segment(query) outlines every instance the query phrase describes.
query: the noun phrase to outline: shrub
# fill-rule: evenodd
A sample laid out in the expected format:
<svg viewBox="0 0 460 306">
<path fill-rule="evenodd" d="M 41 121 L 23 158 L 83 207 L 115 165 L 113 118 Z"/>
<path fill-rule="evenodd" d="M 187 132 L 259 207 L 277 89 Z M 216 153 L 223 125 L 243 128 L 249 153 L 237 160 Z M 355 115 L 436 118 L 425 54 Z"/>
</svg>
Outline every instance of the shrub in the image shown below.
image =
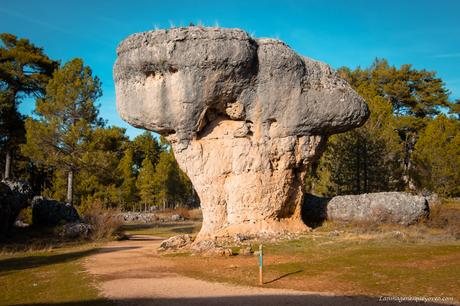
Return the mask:
<svg viewBox="0 0 460 306">
<path fill-rule="evenodd" d="M 17 219 L 27 224 L 32 224 L 32 207 L 29 206 L 29 207 L 22 209 Z"/>
<path fill-rule="evenodd" d="M 179 207 L 175 209 L 175 214 L 177 214 L 183 218 L 184 219 L 190 219 L 190 214 L 188 209 L 183 207 Z"/>
<path fill-rule="evenodd" d="M 196 208 L 188 211 L 191 220 L 193 220 L 197 221 L 202 220 L 202 210 L 200 208 Z"/>
<path fill-rule="evenodd" d="M 91 226 L 91 231 L 90 238 L 93 240 L 109 239 L 114 237 L 118 238 L 122 237 L 123 232 L 122 232 L 121 228 L 123 221 L 120 215 L 120 211 L 113 209 L 109 208 L 105 208 L 101 202 L 96 200 L 90 205 L 86 205 L 84 211 L 82 211 L 83 217 L 83 221 Z"/>
<path fill-rule="evenodd" d="M 431 209 L 428 219 L 426 221 L 427 226 L 434 228 L 440 228 L 445 230 L 458 239 L 460 239 L 460 201 L 454 201 L 444 200 L 441 204 L 437 205 Z"/>
</svg>

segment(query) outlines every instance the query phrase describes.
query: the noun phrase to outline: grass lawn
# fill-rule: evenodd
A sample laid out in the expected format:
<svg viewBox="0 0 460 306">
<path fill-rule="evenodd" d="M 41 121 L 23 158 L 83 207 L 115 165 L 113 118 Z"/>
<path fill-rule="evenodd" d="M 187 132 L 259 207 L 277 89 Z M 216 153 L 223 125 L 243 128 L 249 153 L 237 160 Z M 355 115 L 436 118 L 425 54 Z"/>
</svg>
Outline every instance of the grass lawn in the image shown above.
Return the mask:
<svg viewBox="0 0 460 306">
<path fill-rule="evenodd" d="M 443 297 L 460 301 L 460 241 L 450 236 L 444 236 L 443 231 L 431 230 L 423 231 L 424 227 L 385 227 L 370 231 L 359 228 L 345 227 L 337 233 L 336 226 L 326 225 L 295 240 L 264 244 L 265 249 L 264 264 L 264 287 L 287 288 L 318 292 L 329 292 L 346 295 Z M 189 256 L 182 254 L 182 256 L 170 256 L 176 267 L 176 271 L 187 276 L 209 280 L 249 285 L 258 285 L 258 256 L 211 257 Z M 258 245 L 253 245 L 254 250 L 258 250 Z"/>
<path fill-rule="evenodd" d="M 201 222 L 195 221 L 186 221 L 184 222 L 156 223 L 152 224 L 129 224 L 122 227 L 123 231 L 128 235 L 148 235 L 161 237 L 168 238 L 176 235 L 185 234 L 195 234 L 200 230 L 201 226 Z"/>
<path fill-rule="evenodd" d="M 12 255 L 0 255 L 0 305 L 15 305 L 28 304 L 26 305 L 41 304 L 72 303 L 72 305 L 87 305 L 87 301 L 91 301 L 91 305 L 113 305 L 100 297 L 93 281 L 84 271 L 82 264 L 84 257 L 96 251 L 96 244 L 89 245 L 66 247 L 59 249 L 44 251 L 23 252 Z"/>
</svg>

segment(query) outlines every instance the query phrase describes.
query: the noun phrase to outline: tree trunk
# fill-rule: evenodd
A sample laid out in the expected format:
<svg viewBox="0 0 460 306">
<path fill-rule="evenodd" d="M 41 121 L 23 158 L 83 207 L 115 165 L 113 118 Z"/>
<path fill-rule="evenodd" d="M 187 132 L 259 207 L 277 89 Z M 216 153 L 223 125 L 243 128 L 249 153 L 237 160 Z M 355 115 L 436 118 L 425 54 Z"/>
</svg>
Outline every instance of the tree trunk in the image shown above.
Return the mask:
<svg viewBox="0 0 460 306">
<path fill-rule="evenodd" d="M 368 180 L 369 182 L 368 175 L 368 158 L 367 143 L 366 139 L 363 139 L 363 160 L 364 158 L 363 165 L 363 171 L 364 179 L 363 177 L 364 185 L 364 193 L 368 193 L 369 191 L 369 187 Z"/>
<path fill-rule="evenodd" d="M 67 185 L 67 203 L 73 205 L 73 174 L 74 176 L 73 170 L 71 170 L 68 172 Z"/>
<path fill-rule="evenodd" d="M 6 153 L 5 167 L 4 178 L 6 179 L 10 178 L 11 172 L 11 160 L 12 162 L 11 150 L 7 150 Z"/>
<path fill-rule="evenodd" d="M 360 165 L 361 167 L 360 150 L 360 138 L 359 136 L 357 137 L 356 154 L 356 194 L 360 194 L 361 192 L 361 180 L 360 176 L 361 172 Z"/>
</svg>

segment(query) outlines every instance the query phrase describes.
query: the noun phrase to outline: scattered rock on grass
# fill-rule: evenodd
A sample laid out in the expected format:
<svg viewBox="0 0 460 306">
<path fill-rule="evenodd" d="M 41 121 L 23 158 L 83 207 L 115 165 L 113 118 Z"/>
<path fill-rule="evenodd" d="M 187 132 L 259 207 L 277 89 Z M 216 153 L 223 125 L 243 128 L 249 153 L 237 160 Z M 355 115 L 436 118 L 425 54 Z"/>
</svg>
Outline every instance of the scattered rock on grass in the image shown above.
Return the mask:
<svg viewBox="0 0 460 306">
<path fill-rule="evenodd" d="M 69 223 L 64 225 L 60 234 L 63 237 L 72 239 L 77 238 L 88 238 L 91 232 L 91 225 L 84 223 Z"/>
<path fill-rule="evenodd" d="M 120 214 L 120 215 L 124 223 L 149 223 L 157 221 L 159 219 L 157 215 L 153 213 L 143 212 L 124 212 Z"/>
<path fill-rule="evenodd" d="M 192 241 L 192 236 L 187 234 L 183 234 L 185 235 L 180 235 L 172 237 L 163 241 L 160 245 L 159 250 L 163 251 L 166 250 L 176 250 L 182 248 L 191 244 L 193 240 Z"/>
<path fill-rule="evenodd" d="M 239 255 L 248 256 L 249 256 L 253 255 L 253 251 L 251 247 L 249 246 L 245 247 L 244 247 L 240 249 Z"/>
</svg>

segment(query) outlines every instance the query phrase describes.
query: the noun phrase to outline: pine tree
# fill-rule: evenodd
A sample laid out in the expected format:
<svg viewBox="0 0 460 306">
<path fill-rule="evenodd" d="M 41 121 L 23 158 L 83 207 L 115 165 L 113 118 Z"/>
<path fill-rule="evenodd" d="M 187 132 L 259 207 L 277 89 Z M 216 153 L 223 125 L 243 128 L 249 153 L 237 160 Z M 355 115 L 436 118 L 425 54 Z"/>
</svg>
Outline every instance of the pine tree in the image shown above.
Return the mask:
<svg viewBox="0 0 460 306">
<path fill-rule="evenodd" d="M 57 66 L 57 62 L 53 61 L 46 56 L 41 48 L 36 47 L 26 39 L 19 39 L 15 36 L 3 32 L 0 36 L 0 147 L 5 156 L 5 168 L 4 177 L 7 178 L 11 175 L 11 166 L 14 152 L 17 147 L 24 140 L 24 117 L 18 113 L 18 107 L 22 98 L 29 96 L 34 96 L 38 97 L 42 95 L 49 80 L 53 72 Z"/>
<path fill-rule="evenodd" d="M 172 185 L 171 178 L 172 172 L 170 156 L 167 151 L 162 151 L 159 156 L 159 160 L 155 168 L 154 174 L 152 177 L 152 181 L 155 197 L 160 204 L 165 208 L 170 200 L 171 190 Z"/>
<path fill-rule="evenodd" d="M 136 179 L 134 173 L 133 149 L 129 146 L 125 151 L 125 153 L 118 166 L 118 170 L 122 173 L 121 174 L 123 181 L 120 187 L 122 202 L 123 206 L 125 209 L 132 206 L 135 202 L 137 197 L 136 196 L 137 192 L 136 185 Z"/>
<path fill-rule="evenodd" d="M 415 146 L 414 154 L 415 166 L 413 170 L 418 188 L 436 192 L 444 196 L 460 196 L 460 124 L 458 120 L 450 119 L 441 115 L 429 122 L 426 128 L 421 134 Z"/>
<path fill-rule="evenodd" d="M 148 205 L 155 204 L 158 195 L 158 191 L 156 190 L 157 186 L 154 180 L 155 172 L 154 166 L 147 156 L 143 161 L 139 173 L 138 178 L 137 176 L 136 186 L 139 191 L 139 195 L 142 203 L 145 207 Z"/>
<path fill-rule="evenodd" d="M 146 131 L 142 134 L 137 136 L 132 142 L 134 150 L 133 160 L 138 171 L 142 163 L 146 157 L 151 161 L 154 167 L 158 163 L 159 159 L 160 152 L 162 151 L 162 147 L 159 143 L 154 137 L 151 132 Z"/>
<path fill-rule="evenodd" d="M 125 147 L 129 146 L 129 140 L 125 134 L 125 129 L 117 127 L 98 127 L 91 133 L 91 137 L 87 139 L 86 152 L 81 158 L 85 165 L 90 165 L 90 167 L 83 167 L 76 178 L 74 190 L 75 190 L 74 202 L 79 203 L 79 200 L 83 199 L 90 205 L 92 201 L 96 200 L 108 207 L 120 207 L 125 204 L 120 187 L 123 181 L 123 175 L 119 168 L 120 162 L 124 155 Z"/>
<path fill-rule="evenodd" d="M 22 152 L 36 163 L 51 166 L 66 172 L 67 176 L 67 194 L 66 199 L 68 203 L 73 203 L 73 188 L 74 174 L 87 165 L 83 158 L 88 153 L 88 143 L 95 128 L 104 124 L 98 117 L 98 110 L 94 103 L 102 95 L 100 82 L 97 77 L 93 77 L 91 69 L 83 64 L 82 59 L 74 59 L 67 63 L 61 68 L 56 71 L 46 88 L 46 96 L 42 99 L 37 99 L 36 108 L 37 120 L 30 118 L 26 120 L 26 143 L 22 148 Z"/>
<path fill-rule="evenodd" d="M 451 105 L 451 109 L 450 113 L 458 120 L 460 120 L 460 99 L 458 99 L 453 103 Z"/>
</svg>

